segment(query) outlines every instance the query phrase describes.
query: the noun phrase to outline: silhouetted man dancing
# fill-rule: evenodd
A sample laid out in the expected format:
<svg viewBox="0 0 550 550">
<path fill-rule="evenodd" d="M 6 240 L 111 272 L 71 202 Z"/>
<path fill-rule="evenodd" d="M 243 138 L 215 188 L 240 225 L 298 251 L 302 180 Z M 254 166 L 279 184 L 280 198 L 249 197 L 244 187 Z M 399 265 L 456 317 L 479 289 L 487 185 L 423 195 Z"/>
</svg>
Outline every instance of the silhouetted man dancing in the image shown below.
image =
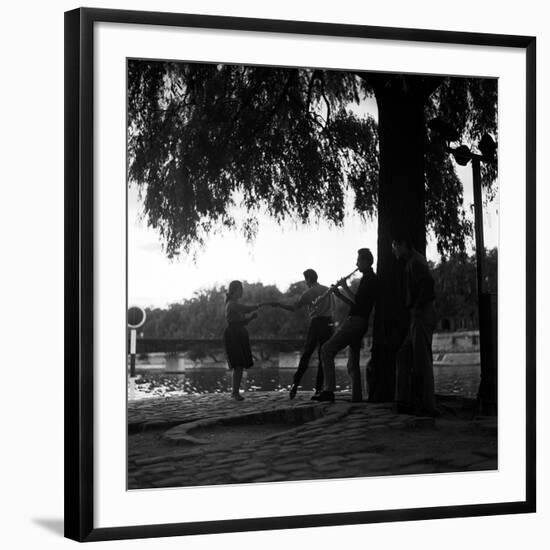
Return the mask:
<svg viewBox="0 0 550 550">
<path fill-rule="evenodd" d="M 432 344 L 432 337 L 436 322 L 434 306 L 434 282 L 425 257 L 415 250 L 408 236 L 401 233 L 396 233 L 392 243 L 392 250 L 397 259 L 404 260 L 404 284 L 405 304 L 409 313 L 409 323 L 407 335 L 396 355 L 396 411 L 423 415 L 437 416 L 435 401 Z"/>
<path fill-rule="evenodd" d="M 271 305 L 293 312 L 303 307 L 307 307 L 310 318 L 310 322 L 304 348 L 289 394 L 290 400 L 295 397 L 301 380 L 308 367 L 310 359 L 316 348 L 319 347 L 319 362 L 316 380 L 314 397 L 320 394 L 323 386 L 323 371 L 320 352 L 322 344 L 326 342 L 333 334 L 333 318 L 334 300 L 331 294 L 326 292 L 330 289 L 318 282 L 318 274 L 312 269 L 308 269 L 302 273 L 308 288 L 295 304 L 287 305 L 277 302 L 272 302 Z"/>
<path fill-rule="evenodd" d="M 363 248 L 358 250 L 356 266 L 363 275 L 355 296 L 348 287 L 345 279 L 340 280 L 337 284 L 332 287 L 334 294 L 350 305 L 349 314 L 335 334 L 322 346 L 321 355 L 325 380 L 323 390 L 317 400 L 333 402 L 336 383 L 335 374 L 335 355 L 345 347 L 349 347 L 347 368 L 352 380 L 352 402 L 362 402 L 362 388 L 360 370 L 360 356 L 361 342 L 368 328 L 369 317 L 376 300 L 378 292 L 378 282 L 377 277 L 372 268 L 373 258 L 371 251 L 367 248 Z M 338 286 L 342 286 L 342 291 L 338 290 Z"/>
</svg>

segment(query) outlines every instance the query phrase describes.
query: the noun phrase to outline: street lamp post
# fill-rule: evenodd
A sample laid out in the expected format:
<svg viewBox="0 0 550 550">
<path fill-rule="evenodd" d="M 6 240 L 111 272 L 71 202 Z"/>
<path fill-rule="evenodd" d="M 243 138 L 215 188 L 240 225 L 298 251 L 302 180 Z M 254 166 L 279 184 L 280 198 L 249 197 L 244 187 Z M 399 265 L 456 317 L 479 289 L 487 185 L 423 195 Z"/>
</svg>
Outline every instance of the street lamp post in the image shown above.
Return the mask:
<svg viewBox="0 0 550 550">
<path fill-rule="evenodd" d="M 466 146 L 451 147 L 447 144 L 452 141 L 458 141 L 458 133 L 449 125 L 439 119 L 433 119 L 430 124 L 431 129 L 447 142 L 446 150 L 453 155 L 457 163 L 465 167 L 470 161 L 472 165 L 474 204 L 474 220 L 476 251 L 476 262 L 480 341 L 481 375 L 478 396 L 478 408 L 481 415 L 496 415 L 498 402 L 498 373 L 497 369 L 498 359 L 497 334 L 497 294 L 488 290 L 486 271 L 486 255 L 484 241 L 482 192 L 481 187 L 481 162 L 491 163 L 495 162 L 496 152 L 496 144 L 488 134 L 484 135 L 477 146 L 481 154 L 474 153 Z"/>
<path fill-rule="evenodd" d="M 483 415 L 497 415 L 498 364 L 497 329 L 498 324 L 497 313 L 497 297 L 495 293 L 489 291 L 487 283 L 486 268 L 486 256 L 483 231 L 483 211 L 481 187 L 481 175 L 480 162 L 483 157 L 472 153 L 471 157 L 473 177 L 475 231 L 479 322 L 480 340 L 481 374 L 478 398 L 479 412 Z"/>
</svg>

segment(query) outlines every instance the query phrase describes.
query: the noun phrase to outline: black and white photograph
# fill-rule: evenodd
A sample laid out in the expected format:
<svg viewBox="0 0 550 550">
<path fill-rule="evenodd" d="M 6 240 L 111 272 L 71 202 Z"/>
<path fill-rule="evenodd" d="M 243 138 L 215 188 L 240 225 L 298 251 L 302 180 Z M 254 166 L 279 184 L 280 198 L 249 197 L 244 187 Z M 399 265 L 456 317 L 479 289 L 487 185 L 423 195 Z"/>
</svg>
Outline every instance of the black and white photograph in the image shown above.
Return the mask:
<svg viewBox="0 0 550 550">
<path fill-rule="evenodd" d="M 56 3 L 32 1 L 8 4 L 2 36 L 2 316 L 2 543 L 8 549 L 65 550 L 79 543 L 101 543 L 101 549 L 140 548 L 200 550 L 331 550 L 345 546 L 387 550 L 546 549 L 550 516 L 548 475 L 550 378 L 547 374 L 550 293 L 547 289 L 550 193 L 548 187 L 550 24 L 543 2 L 400 0 L 373 2 L 315 0 L 264 2 L 245 0 L 94 0 L 88 8 L 67 0 Z"/>
<path fill-rule="evenodd" d="M 338 68 L 231 64 L 169 59 L 128 58 L 126 66 L 127 190 L 127 365 L 119 365 L 127 373 L 127 399 L 127 490 L 243 484 L 266 484 L 383 476 L 438 476 L 455 472 L 485 472 L 499 469 L 498 435 L 499 126 L 499 79 L 491 77 L 354 70 Z"/>
</svg>

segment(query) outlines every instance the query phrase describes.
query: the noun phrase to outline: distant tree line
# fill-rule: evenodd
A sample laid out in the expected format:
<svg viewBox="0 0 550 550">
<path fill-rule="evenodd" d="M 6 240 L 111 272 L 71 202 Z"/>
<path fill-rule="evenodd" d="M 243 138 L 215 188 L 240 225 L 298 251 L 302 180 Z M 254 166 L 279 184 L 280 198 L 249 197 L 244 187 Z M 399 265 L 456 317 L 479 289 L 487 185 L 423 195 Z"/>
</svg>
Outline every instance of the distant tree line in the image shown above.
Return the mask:
<svg viewBox="0 0 550 550">
<path fill-rule="evenodd" d="M 171 304 L 167 309 L 155 308 L 146 310 L 147 320 L 143 328 L 143 338 L 172 338 L 193 339 L 206 338 L 211 339 L 220 338 L 226 325 L 225 318 L 225 307 L 226 287 L 215 287 L 196 292 L 194 296 L 180 303 Z M 247 326 L 251 338 L 275 338 L 279 339 L 304 337 L 307 330 L 308 322 L 307 311 L 303 308 L 292 314 L 279 308 L 267 306 L 260 309 L 258 318 Z M 286 292 L 282 292 L 274 285 L 264 285 L 260 283 L 250 283 L 243 281 L 244 291 L 243 303 L 256 303 L 278 301 L 289 304 L 296 302 L 307 287 L 304 281 L 290 285 Z M 347 313 L 347 306 L 337 300 L 336 309 L 336 321 L 343 319 Z M 355 288 L 359 281 L 353 281 L 351 288 Z"/>
<path fill-rule="evenodd" d="M 164 308 L 147 309 L 147 320 L 143 328 L 143 338 L 214 339 L 221 338 L 225 325 L 225 304 L 226 288 L 222 286 L 199 291 L 191 298 Z M 436 306 L 439 322 L 438 329 L 443 330 L 476 329 L 478 324 L 476 273 L 475 257 L 462 254 L 453 256 L 432 266 L 436 292 Z M 259 312 L 258 318 L 249 324 L 248 328 L 251 338 L 298 339 L 305 337 L 308 324 L 307 310 L 302 309 L 294 313 L 272 307 L 264 307 Z M 244 282 L 244 303 L 256 303 L 274 301 L 294 303 L 307 288 L 303 281 L 291 285 L 284 293 L 275 286 Z M 487 252 L 487 272 L 489 289 L 493 292 L 497 292 L 497 248 Z M 342 302 L 336 299 L 336 310 L 335 319 L 338 323 L 347 315 L 348 307 Z M 354 291 L 358 283 L 357 279 L 350 285 Z"/>
<path fill-rule="evenodd" d="M 465 254 L 459 254 L 442 261 L 438 264 L 432 266 L 435 281 L 436 301 L 436 308 L 438 319 L 438 330 L 444 330 L 476 329 L 479 327 L 478 310 L 476 261 L 474 256 L 469 256 Z M 497 293 L 498 279 L 498 251 L 496 247 L 486 253 L 486 274 L 489 292 Z"/>
</svg>

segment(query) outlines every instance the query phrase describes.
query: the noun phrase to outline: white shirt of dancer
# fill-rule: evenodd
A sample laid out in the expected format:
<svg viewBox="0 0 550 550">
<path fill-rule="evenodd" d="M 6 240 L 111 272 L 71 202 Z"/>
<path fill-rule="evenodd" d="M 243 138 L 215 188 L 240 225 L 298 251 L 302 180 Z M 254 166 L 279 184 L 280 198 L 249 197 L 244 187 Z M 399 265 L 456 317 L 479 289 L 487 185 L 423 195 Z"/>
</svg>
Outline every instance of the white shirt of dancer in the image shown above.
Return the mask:
<svg viewBox="0 0 550 550">
<path fill-rule="evenodd" d="M 312 319 L 316 317 L 333 317 L 334 309 L 334 298 L 332 293 L 330 293 L 324 298 L 318 301 L 314 306 L 313 301 L 329 289 L 325 286 L 318 283 L 315 283 L 303 293 L 299 300 L 298 299 L 297 307 L 307 307 L 310 318 Z"/>
</svg>

